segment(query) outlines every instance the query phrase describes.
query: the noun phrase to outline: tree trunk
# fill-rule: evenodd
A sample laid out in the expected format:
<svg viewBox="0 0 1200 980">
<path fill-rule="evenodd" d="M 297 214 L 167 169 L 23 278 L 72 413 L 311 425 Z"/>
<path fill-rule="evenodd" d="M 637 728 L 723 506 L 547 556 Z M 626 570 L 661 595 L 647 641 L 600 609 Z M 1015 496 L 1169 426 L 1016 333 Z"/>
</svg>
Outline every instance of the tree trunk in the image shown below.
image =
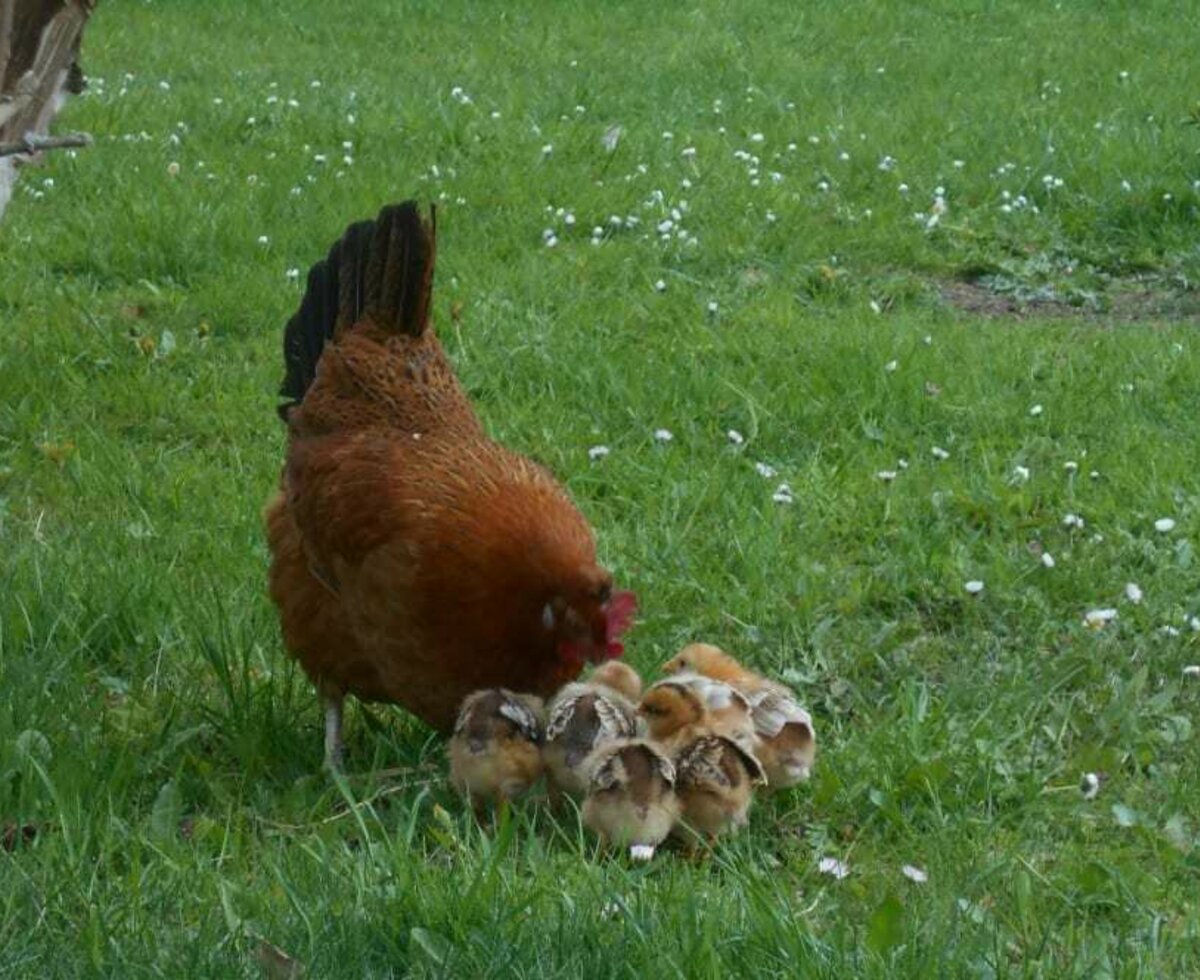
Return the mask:
<svg viewBox="0 0 1200 980">
<path fill-rule="evenodd" d="M 62 141 L 44 141 L 51 121 L 69 94 L 81 91 L 85 83 L 77 60 L 84 26 L 95 5 L 95 0 L 0 0 L 0 218 L 9 201 L 20 167 L 37 160 L 42 151 L 59 145 Z M 81 145 L 76 140 L 63 145 Z"/>
</svg>

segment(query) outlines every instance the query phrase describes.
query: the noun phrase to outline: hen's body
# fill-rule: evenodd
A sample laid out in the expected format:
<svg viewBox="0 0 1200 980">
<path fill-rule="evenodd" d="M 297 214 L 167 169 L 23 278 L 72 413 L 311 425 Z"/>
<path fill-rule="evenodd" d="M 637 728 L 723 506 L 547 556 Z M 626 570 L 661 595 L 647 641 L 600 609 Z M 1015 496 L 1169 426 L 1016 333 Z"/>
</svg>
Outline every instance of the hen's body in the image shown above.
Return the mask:
<svg viewBox="0 0 1200 980">
<path fill-rule="evenodd" d="M 424 226 L 413 204 L 384 209 L 377 221 L 355 225 L 311 273 L 300 311 L 289 325 L 285 341 L 288 375 L 282 392 L 296 402 L 284 409 L 289 438 L 281 488 L 266 514 L 271 551 L 270 592 L 280 611 L 285 642 L 330 706 L 338 708 L 344 695 L 398 703 L 441 731 L 450 730 L 463 697 L 478 688 L 501 687 L 547 695 L 577 675 L 584 661 L 612 632 L 607 617 L 611 577 L 597 565 L 591 528 L 547 470 L 487 439 L 427 319 L 433 260 L 432 228 Z"/>
</svg>

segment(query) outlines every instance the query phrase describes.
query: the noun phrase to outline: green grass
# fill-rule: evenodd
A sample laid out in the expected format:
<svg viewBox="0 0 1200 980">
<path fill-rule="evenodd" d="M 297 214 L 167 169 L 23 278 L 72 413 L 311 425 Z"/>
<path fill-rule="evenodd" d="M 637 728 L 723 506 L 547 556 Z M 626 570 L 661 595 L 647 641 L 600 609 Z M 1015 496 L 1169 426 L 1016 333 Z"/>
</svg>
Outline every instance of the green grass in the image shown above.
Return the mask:
<svg viewBox="0 0 1200 980">
<path fill-rule="evenodd" d="M 1200 963 L 1197 708 L 1200 580 L 1194 545 L 1200 526 L 1200 350 L 1195 333 L 1200 167 L 1198 16 L 1177 4 L 950 2 L 533 5 L 325 3 L 101 4 L 84 44 L 92 92 L 69 105 L 59 127 L 91 130 L 98 144 L 25 174 L 0 231 L 0 824 L 32 825 L 37 837 L 0 854 L 0 976 L 256 976 L 255 949 L 267 938 L 323 976 L 1122 976 L 1190 976 Z M 336 787 L 320 772 L 320 713 L 306 681 L 285 659 L 267 596 L 260 510 L 276 482 L 284 438 L 275 416 L 282 325 L 298 301 L 302 274 L 349 222 L 408 195 L 440 202 L 436 322 L 492 433 L 553 466 L 597 527 L 604 557 L 644 601 L 629 656 L 647 671 L 689 639 L 710 639 L 791 680 L 814 713 L 822 749 L 811 784 L 757 805 L 750 830 L 698 864 L 665 853 L 644 869 L 600 858 L 580 825 L 531 805 L 485 836 L 445 789 L 440 744 L 397 711 L 350 709 L 350 782 Z M 939 301 L 937 282 L 963 276 L 1085 316 L 976 319 Z M 1128 293 L 1145 291 L 1188 318 L 1110 316 Z M 654 231 L 684 199 L 692 245 Z M 1111 605 L 1121 616 L 1101 631 L 1081 625 L 1087 610 Z M 846 860 L 853 873 L 839 882 L 816 869 L 822 856 Z M 1077 790 L 1085 771 L 1108 775 L 1095 801 Z M 923 886 L 901 877 L 906 862 L 929 871 Z M 771 501 L 780 481 L 793 488 L 794 505 Z M 623 129 L 612 154 L 600 142 L 614 123 Z M 927 227 L 937 186 L 947 211 Z"/>
</svg>

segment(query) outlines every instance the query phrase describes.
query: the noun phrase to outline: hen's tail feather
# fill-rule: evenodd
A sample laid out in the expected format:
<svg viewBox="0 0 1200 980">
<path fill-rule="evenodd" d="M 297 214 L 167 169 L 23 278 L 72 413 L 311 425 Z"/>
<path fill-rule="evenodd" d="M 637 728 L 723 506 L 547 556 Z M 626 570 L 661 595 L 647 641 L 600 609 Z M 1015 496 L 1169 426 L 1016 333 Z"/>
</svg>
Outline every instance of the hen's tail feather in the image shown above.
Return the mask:
<svg viewBox="0 0 1200 980">
<path fill-rule="evenodd" d="M 385 207 L 374 221 L 361 221 L 350 226 L 324 259 L 314 264 L 309 273 L 304 297 L 296 314 L 288 322 L 284 335 L 285 377 L 279 393 L 287 400 L 278 409 L 285 422 L 290 410 L 301 402 L 315 377 L 317 363 L 327 342 L 368 316 L 375 326 L 387 331 L 419 336 L 427 325 L 432 287 L 435 247 L 435 222 L 432 210 L 428 224 L 422 218 L 415 201 Z"/>
</svg>

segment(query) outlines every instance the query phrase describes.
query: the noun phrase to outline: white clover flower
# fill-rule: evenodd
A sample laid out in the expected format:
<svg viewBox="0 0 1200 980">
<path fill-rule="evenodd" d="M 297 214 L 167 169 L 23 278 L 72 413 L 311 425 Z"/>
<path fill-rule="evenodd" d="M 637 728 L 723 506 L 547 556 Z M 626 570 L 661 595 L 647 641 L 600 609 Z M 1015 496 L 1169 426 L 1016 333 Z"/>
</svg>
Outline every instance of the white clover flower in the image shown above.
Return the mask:
<svg viewBox="0 0 1200 980">
<path fill-rule="evenodd" d="M 897 187 L 899 194 L 909 194 L 909 187 L 906 183 L 902 183 Z"/>
<path fill-rule="evenodd" d="M 1085 614 L 1084 625 L 1093 629 L 1102 629 L 1109 623 L 1118 618 L 1118 611 L 1114 608 L 1098 608 L 1090 610 Z"/>
<path fill-rule="evenodd" d="M 1083 773 L 1080 784 L 1080 790 L 1084 799 L 1089 801 L 1095 799 L 1100 790 L 1101 782 L 1097 774 L 1092 772 Z"/>
<path fill-rule="evenodd" d="M 1141 603 L 1144 597 L 1142 589 L 1135 583 L 1130 582 L 1126 584 L 1124 591 L 1126 596 L 1129 601 L 1135 604 Z"/>
<path fill-rule="evenodd" d="M 950 457 L 950 453 L 942 447 L 934 445 L 930 451 L 936 460 L 943 461 Z"/>
<path fill-rule="evenodd" d="M 706 309 L 709 314 L 714 315 L 719 311 L 718 303 L 714 300 L 710 300 L 707 304 Z"/>
<path fill-rule="evenodd" d="M 1073 460 L 1069 460 L 1064 463 L 1064 471 L 1069 474 L 1073 474 L 1077 472 L 1079 467 L 1077 462 Z"/>
<path fill-rule="evenodd" d="M 166 170 L 169 176 L 174 177 L 178 176 L 180 172 L 180 164 L 176 161 L 171 161 L 167 166 Z"/>
<path fill-rule="evenodd" d="M 885 172 L 894 170 L 897 164 L 897 160 L 889 155 L 885 155 L 880 161 L 878 165 L 878 169 Z"/>
<path fill-rule="evenodd" d="M 906 864 L 901 867 L 901 873 L 909 880 L 918 884 L 922 884 L 928 881 L 928 876 L 927 872 L 917 866 Z"/>
<path fill-rule="evenodd" d="M 760 144 L 765 141 L 765 137 L 763 133 L 759 132 L 755 132 L 750 135 L 749 139 L 752 143 L 756 143 Z"/>
<path fill-rule="evenodd" d="M 588 449 L 588 456 L 591 461 L 597 461 L 602 459 L 610 454 L 610 448 L 605 445 L 596 445 Z"/>
<path fill-rule="evenodd" d="M 682 149 L 681 154 L 684 158 L 691 159 L 695 157 L 697 152 L 695 146 L 689 146 Z"/>
<path fill-rule="evenodd" d="M 1200 665 L 1188 665 L 1183 668 L 1183 674 L 1185 677 L 1200 678 Z"/>
<path fill-rule="evenodd" d="M 768 210 L 765 215 L 765 219 L 768 224 L 773 224 L 777 219 L 774 211 Z"/>
<path fill-rule="evenodd" d="M 729 442 L 735 446 L 741 446 L 745 440 L 743 435 L 739 431 L 731 429 L 726 434 Z"/>
<path fill-rule="evenodd" d="M 777 469 L 761 461 L 754 464 L 757 473 L 765 479 L 774 478 L 777 474 Z"/>
<path fill-rule="evenodd" d="M 884 368 L 885 372 L 891 373 L 895 372 L 898 368 L 898 361 L 894 359 L 885 363 Z"/>
<path fill-rule="evenodd" d="M 787 483 L 781 483 L 776 489 L 772 496 L 772 500 L 776 503 L 789 505 L 794 503 L 794 499 L 792 491 L 790 487 Z"/>
<path fill-rule="evenodd" d="M 1173 530 L 1176 526 L 1175 520 L 1169 517 L 1165 517 L 1156 520 L 1154 523 L 1154 529 L 1160 533 L 1168 533 Z"/>
<path fill-rule="evenodd" d="M 270 240 L 267 235 L 260 235 L 257 239 L 257 243 L 261 246 L 265 246 L 269 245 Z"/>
<path fill-rule="evenodd" d="M 657 231 L 661 234 L 669 233 L 674 226 L 674 222 L 670 218 L 664 219 L 657 224 Z"/>
<path fill-rule="evenodd" d="M 1056 563 L 1052 555 L 1048 552 L 1043 552 L 1040 559 L 1043 566 L 1049 569 L 1055 567 Z"/>
<path fill-rule="evenodd" d="M 886 483 L 889 483 L 895 480 L 898 474 L 897 471 L 889 470 L 881 470 L 876 473 L 877 478 Z"/>
<path fill-rule="evenodd" d="M 829 857 L 819 859 L 818 870 L 823 874 L 829 875 L 837 879 L 843 879 L 849 875 L 850 871 L 848 865 L 837 859 Z"/>
<path fill-rule="evenodd" d="M 673 434 L 671 431 L 664 428 L 659 428 L 654 431 L 653 436 L 655 440 L 661 443 L 666 443 L 673 440 Z"/>
<path fill-rule="evenodd" d="M 1027 482 L 1030 478 L 1030 469 L 1021 465 L 1015 465 L 1013 471 L 1014 478 L 1020 482 Z"/>
<path fill-rule="evenodd" d="M 665 280 L 659 279 L 653 284 L 653 288 L 656 292 L 661 293 L 665 292 L 667 286 Z"/>
<path fill-rule="evenodd" d="M 542 146 L 541 151 L 543 158 L 549 158 L 553 153 L 554 149 L 553 144 L 546 144 Z"/>
<path fill-rule="evenodd" d="M 964 588 L 969 594 L 976 595 L 980 594 L 984 588 L 984 583 L 980 580 L 970 580 L 964 583 Z"/>
<path fill-rule="evenodd" d="M 1068 528 L 1082 529 L 1085 525 L 1084 519 L 1080 516 L 1074 513 L 1067 513 L 1062 520 L 1062 524 Z"/>
<path fill-rule="evenodd" d="M 1044 410 L 1042 404 L 1036 404 L 1031 406 L 1028 414 L 1033 417 L 1037 417 L 1043 414 Z"/>
<path fill-rule="evenodd" d="M 297 281 L 300 276 L 300 269 L 297 267 L 291 267 L 286 270 L 285 275 L 286 279 L 290 281 Z"/>
<path fill-rule="evenodd" d="M 882 314 L 883 308 L 881 304 L 876 300 L 872 299 L 868 304 L 871 311 L 877 315 Z"/>
</svg>

